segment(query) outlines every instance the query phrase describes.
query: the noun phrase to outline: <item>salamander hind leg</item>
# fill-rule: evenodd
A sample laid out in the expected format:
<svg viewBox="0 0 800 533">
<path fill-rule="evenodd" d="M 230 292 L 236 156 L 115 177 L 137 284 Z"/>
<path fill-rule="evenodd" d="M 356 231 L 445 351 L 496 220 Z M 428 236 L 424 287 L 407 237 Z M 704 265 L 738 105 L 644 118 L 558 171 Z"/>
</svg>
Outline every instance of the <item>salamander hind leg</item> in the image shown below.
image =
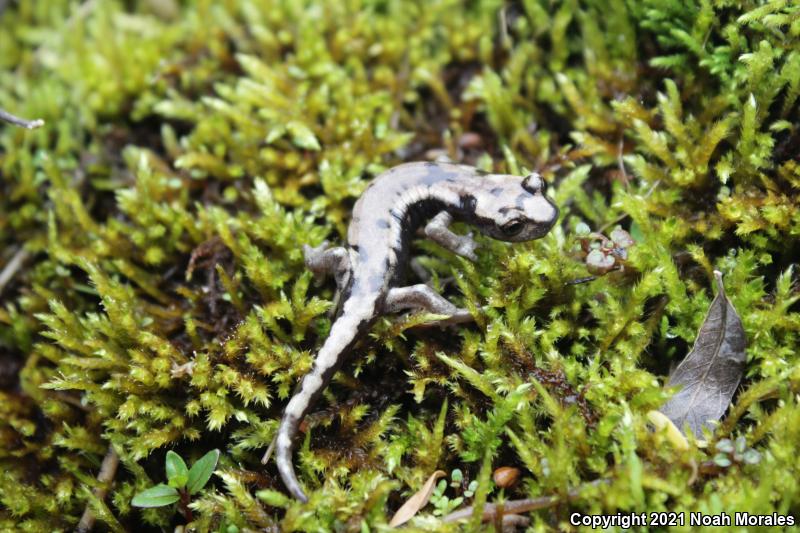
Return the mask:
<svg viewBox="0 0 800 533">
<path fill-rule="evenodd" d="M 449 315 L 447 319 L 435 323 L 439 325 L 447 325 L 473 321 L 473 318 L 467 309 L 457 307 L 424 283 L 412 286 L 393 288 L 388 292 L 384 306 L 386 312 L 391 313 L 406 310 L 421 310 L 436 314 Z"/>
</svg>

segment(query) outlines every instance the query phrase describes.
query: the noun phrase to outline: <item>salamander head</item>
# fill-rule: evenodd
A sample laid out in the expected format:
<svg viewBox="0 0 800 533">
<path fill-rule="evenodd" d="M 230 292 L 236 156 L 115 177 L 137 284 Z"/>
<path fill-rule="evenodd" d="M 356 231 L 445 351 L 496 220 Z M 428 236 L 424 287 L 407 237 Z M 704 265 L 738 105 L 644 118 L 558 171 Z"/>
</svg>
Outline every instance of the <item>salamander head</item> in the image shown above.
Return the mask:
<svg viewBox="0 0 800 533">
<path fill-rule="evenodd" d="M 539 174 L 533 173 L 523 179 L 509 175 L 491 175 L 484 178 L 474 192 L 468 210 L 474 218 L 472 222 L 481 232 L 495 239 L 513 242 L 525 241 L 540 238 L 547 234 L 558 219 L 559 210 L 545 195 L 546 184 Z"/>
</svg>

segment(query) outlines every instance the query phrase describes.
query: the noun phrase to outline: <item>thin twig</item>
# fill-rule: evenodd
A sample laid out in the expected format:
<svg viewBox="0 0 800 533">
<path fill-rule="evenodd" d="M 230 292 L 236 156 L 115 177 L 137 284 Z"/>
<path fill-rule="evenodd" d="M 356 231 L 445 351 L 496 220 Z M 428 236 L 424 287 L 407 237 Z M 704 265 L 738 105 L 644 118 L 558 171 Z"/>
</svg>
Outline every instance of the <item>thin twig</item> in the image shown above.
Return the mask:
<svg viewBox="0 0 800 533">
<path fill-rule="evenodd" d="M 498 24 L 500 32 L 500 39 L 501 45 L 506 49 L 511 49 L 511 44 L 508 31 L 508 26 L 506 8 L 505 6 L 498 11 Z"/>
<path fill-rule="evenodd" d="M 4 121 L 12 124 L 18 126 L 28 129 L 35 129 L 40 127 L 45 124 L 44 120 L 40 119 L 30 120 L 26 120 L 18 117 L 7 112 L 0 108 L 0 121 Z"/>
<path fill-rule="evenodd" d="M 519 528 L 527 528 L 530 524 L 530 519 L 521 515 L 511 514 L 504 514 L 502 517 L 501 524 L 495 526 L 495 531 L 509 531 L 507 530 L 515 531 Z"/>
<path fill-rule="evenodd" d="M 627 174 L 625 168 L 623 157 L 624 141 L 624 137 L 621 136 L 618 143 L 617 163 L 622 176 L 625 187 L 627 189 L 629 185 L 629 179 Z"/>
<path fill-rule="evenodd" d="M 65 403 L 68 403 L 81 410 L 87 412 L 91 411 L 90 407 L 82 403 L 80 399 L 69 394 L 64 392 L 49 390 L 51 391 L 47 391 L 48 395 L 49 395 Z"/>
<path fill-rule="evenodd" d="M 29 257 L 29 253 L 24 248 L 20 248 L 6 265 L 0 273 L 0 295 L 2 294 L 5 287 L 14 277 L 22 267 Z"/>
<path fill-rule="evenodd" d="M 274 451 L 277 441 L 277 433 L 272 440 L 261 460 L 261 464 L 267 464 L 271 456 Z"/>
<path fill-rule="evenodd" d="M 515 515 L 527 512 L 551 507 L 557 504 L 561 501 L 561 497 L 556 495 L 551 495 L 531 499 L 513 500 L 506 501 L 501 504 L 486 503 L 483 507 L 482 522 L 489 522 L 494 521 L 497 517 L 498 513 L 504 515 Z M 473 513 L 473 507 L 469 506 L 449 514 L 443 518 L 443 522 L 453 522 L 471 517 Z M 576 499 L 584 488 L 609 482 L 605 479 L 600 479 L 586 484 L 580 487 L 569 490 L 566 497 L 567 501 Z"/>
<path fill-rule="evenodd" d="M 109 445 L 109 449 L 101 465 L 100 471 L 97 477 L 100 486 L 93 490 L 94 495 L 100 500 L 104 499 L 116 474 L 119 462 L 119 457 L 113 447 Z M 88 503 L 76 529 L 76 533 L 86 533 L 91 531 L 94 525 L 96 518 L 90 503 Z"/>
<path fill-rule="evenodd" d="M 592 276 L 588 276 L 579 278 L 565 282 L 565 285 L 569 286 L 570 285 L 576 285 L 585 283 L 593 281 L 597 279 L 597 276 L 591 275 Z"/>
<path fill-rule="evenodd" d="M 501 506 L 497 504 L 488 503 L 484 505 L 482 517 L 482 522 L 487 522 L 494 521 L 499 511 L 505 514 L 516 514 L 551 507 L 559 502 L 559 496 L 546 496 L 532 499 L 515 500 L 507 501 Z M 469 506 L 452 513 L 443 518 L 443 522 L 453 522 L 471 517 L 473 513 L 473 507 Z"/>
</svg>

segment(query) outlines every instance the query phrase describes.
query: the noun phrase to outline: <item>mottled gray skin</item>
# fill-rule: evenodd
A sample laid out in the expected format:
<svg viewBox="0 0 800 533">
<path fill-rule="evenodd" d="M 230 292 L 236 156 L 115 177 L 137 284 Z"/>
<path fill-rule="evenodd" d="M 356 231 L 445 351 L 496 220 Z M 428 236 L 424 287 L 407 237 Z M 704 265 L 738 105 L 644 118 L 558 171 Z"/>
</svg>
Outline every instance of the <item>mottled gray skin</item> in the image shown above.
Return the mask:
<svg viewBox="0 0 800 533">
<path fill-rule="evenodd" d="M 278 469 L 286 486 L 293 496 L 302 501 L 307 501 L 293 470 L 292 459 L 293 439 L 303 418 L 324 389 L 354 344 L 379 316 L 406 309 L 418 309 L 451 316 L 445 323 L 457 323 L 472 320 L 467 310 L 457 308 L 426 285 L 400 286 L 408 259 L 410 240 L 427 219 L 432 219 L 423 229 L 426 236 L 463 257 L 475 260 L 475 242 L 468 236 L 455 235 L 447 227 L 453 220 L 466 222 L 491 237 L 513 243 L 543 237 L 557 221 L 558 210 L 544 194 L 544 182 L 536 173 L 523 178 L 510 175 L 489 174 L 469 166 L 440 163 L 409 163 L 392 168 L 376 178 L 355 204 L 346 247 L 328 248 L 327 242 L 316 248 L 304 247 L 307 266 L 318 275 L 334 274 L 338 287 L 337 314 L 329 335 L 316 357 L 314 365 L 287 406 L 274 443 Z"/>
</svg>

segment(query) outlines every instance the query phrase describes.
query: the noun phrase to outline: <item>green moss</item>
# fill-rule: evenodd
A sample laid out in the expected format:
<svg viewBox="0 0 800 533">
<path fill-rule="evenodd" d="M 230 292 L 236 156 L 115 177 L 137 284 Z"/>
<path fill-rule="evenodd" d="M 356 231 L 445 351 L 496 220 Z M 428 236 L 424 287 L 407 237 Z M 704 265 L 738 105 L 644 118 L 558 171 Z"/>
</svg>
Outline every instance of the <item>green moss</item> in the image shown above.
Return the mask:
<svg viewBox="0 0 800 533">
<path fill-rule="evenodd" d="M 800 11 L 791 1 L 566 1 L 482 2 L 366 0 L 338 3 L 305 1 L 73 2 L 9 2 L 0 16 L 0 108 L 47 123 L 36 131 L 0 126 L 0 266 L 20 257 L 24 265 L 0 292 L 0 530 L 72 530 L 89 502 L 107 528 L 169 527 L 182 519 L 168 509 L 137 510 L 129 504 L 134 494 L 163 480 L 164 454 L 174 448 L 191 463 L 215 447 L 223 451 L 217 476 L 193 504 L 198 529 L 282 527 L 287 530 L 368 530 L 385 526 L 393 511 L 436 470 L 461 469 L 466 480 L 478 480 L 476 503 L 581 491 L 571 503 L 529 514 L 536 529 L 562 522 L 570 505 L 585 512 L 664 510 L 795 512 L 800 510 L 797 277 L 800 93 Z M 396 163 L 440 155 L 498 171 L 540 170 L 554 185 L 552 194 L 563 211 L 562 224 L 541 241 L 511 246 L 484 238 L 474 266 L 426 241 L 414 248 L 447 296 L 474 311 L 477 324 L 441 332 L 415 329 L 424 316 L 381 320 L 316 407 L 295 458 L 312 507 L 285 499 L 274 466 L 260 464 L 288 397 L 329 330 L 332 284 L 315 285 L 303 265 L 300 245 L 344 238 L 353 201 L 375 175 Z M 757 464 L 708 469 L 714 449 L 675 450 L 664 435 L 648 430 L 646 413 L 665 402 L 664 375 L 688 350 L 711 300 L 714 268 L 721 270 L 748 335 L 748 365 L 743 387 L 716 437 L 745 438 L 762 456 Z M 624 270 L 581 285 L 568 283 L 588 274 L 575 250 L 581 222 L 602 231 L 620 224 L 636 238 Z M 123 462 L 105 504 L 91 494 L 100 462 L 111 444 Z M 500 495 L 489 475 L 499 465 L 521 468 L 522 482 Z M 449 529 L 427 507 L 417 527 Z"/>
</svg>

